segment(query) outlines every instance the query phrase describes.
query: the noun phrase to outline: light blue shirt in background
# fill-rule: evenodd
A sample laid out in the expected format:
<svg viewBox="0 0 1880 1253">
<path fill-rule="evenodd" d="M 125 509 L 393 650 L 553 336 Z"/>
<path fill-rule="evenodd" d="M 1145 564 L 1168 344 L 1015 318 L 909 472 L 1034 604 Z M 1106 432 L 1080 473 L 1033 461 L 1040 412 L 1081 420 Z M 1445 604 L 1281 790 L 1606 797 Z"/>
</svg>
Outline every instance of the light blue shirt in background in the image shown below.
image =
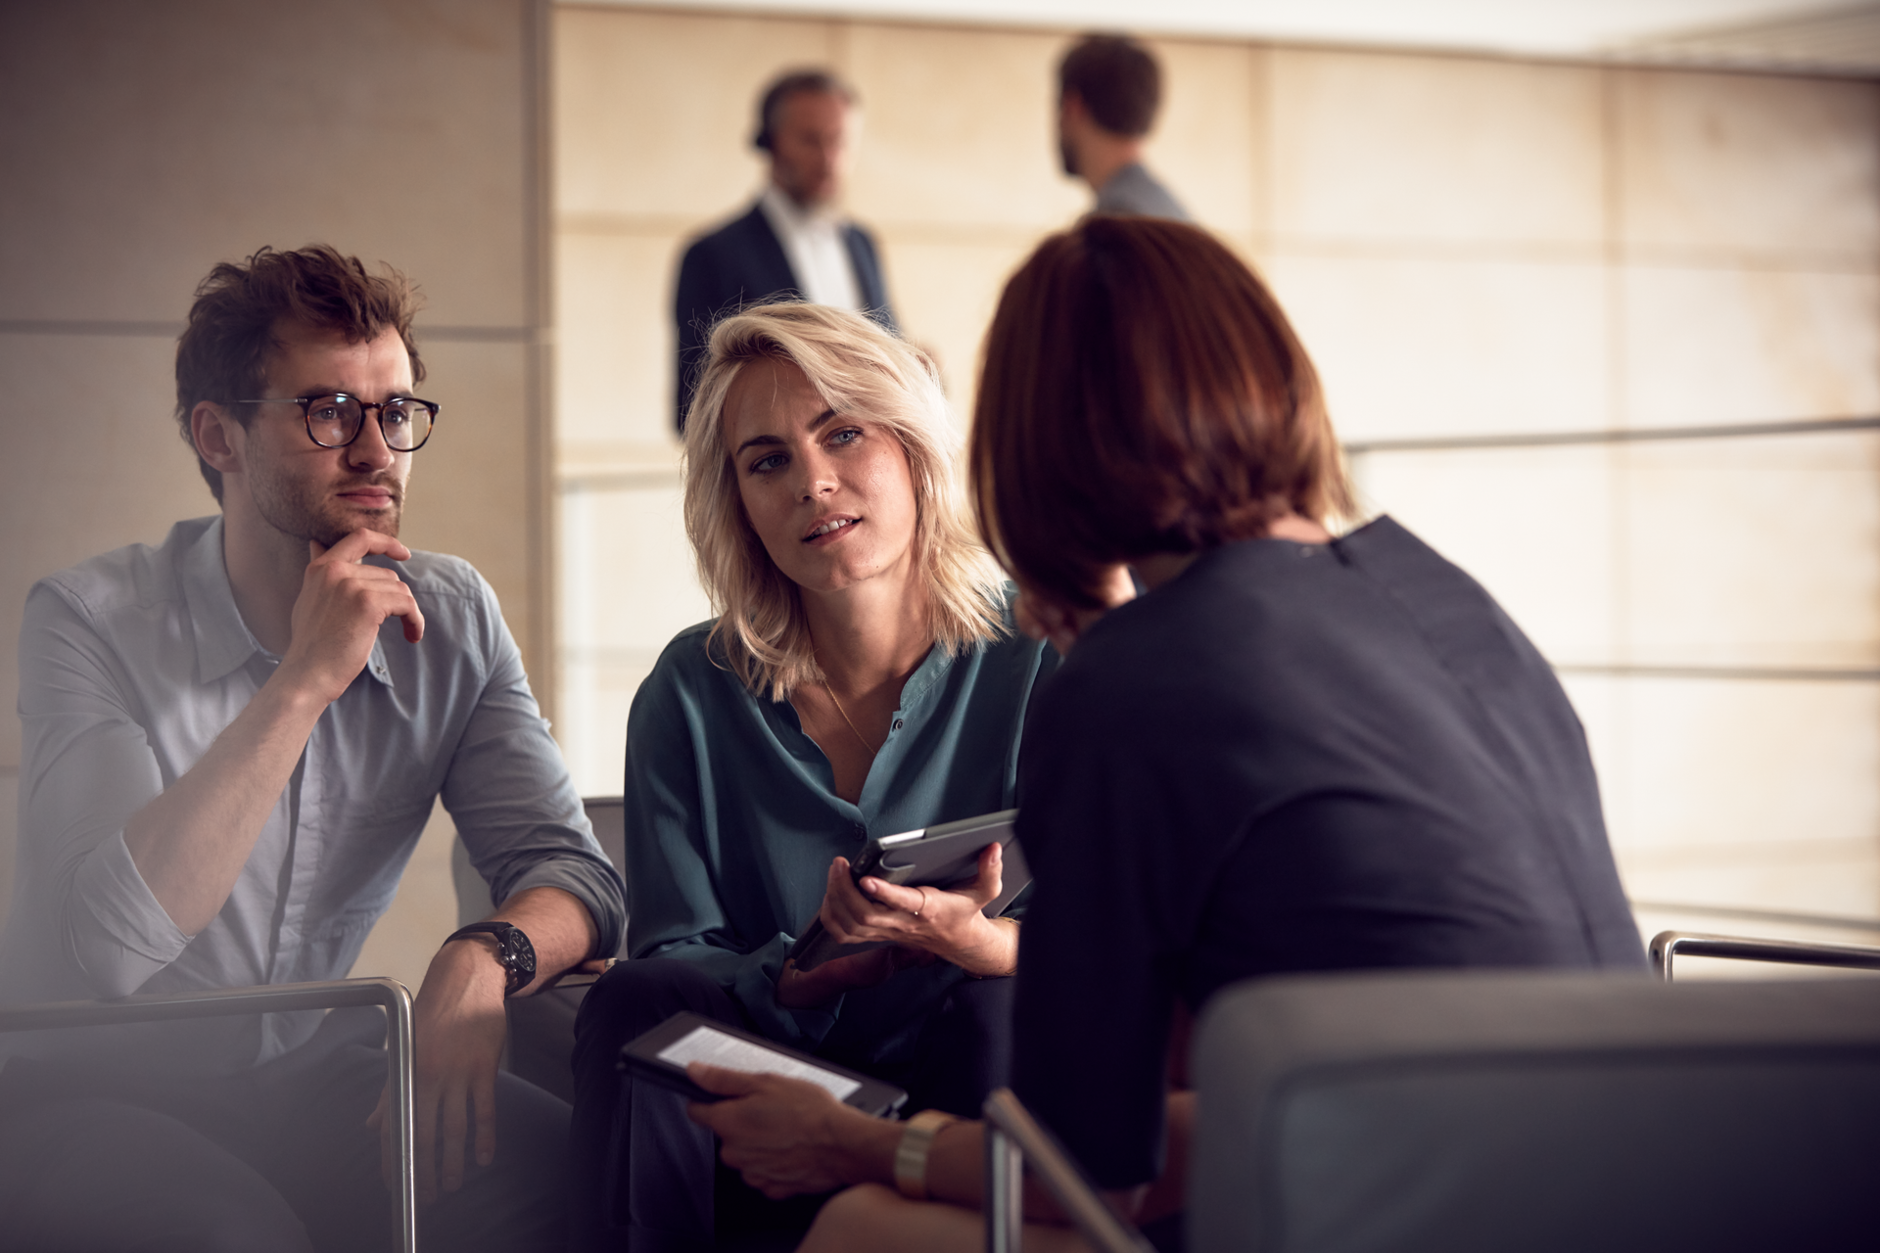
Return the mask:
<svg viewBox="0 0 1880 1253">
<path fill-rule="evenodd" d="M 11 1002 L 104 997 L 345 977 L 371 927 L 392 901 L 403 870 L 440 794 L 495 901 L 537 885 L 565 889 L 586 905 L 600 933 L 598 952 L 614 952 L 624 925 L 622 885 L 591 832 L 560 753 L 537 706 L 493 592 L 472 567 L 455 557 L 417 552 L 403 564 L 375 557 L 409 585 L 426 621 L 423 641 L 409 644 L 396 617 L 384 623 L 365 669 L 319 719 L 292 777 L 217 917 L 194 938 L 179 931 L 141 878 L 122 836 L 128 818 L 190 769 L 279 666 L 242 623 L 224 566 L 220 517 L 177 523 L 161 548 L 125 547 L 41 580 L 28 597 L 21 639 L 19 708 L 24 732 L 18 859 L 13 899 L 0 951 L 0 999 Z M 320 1021 L 318 1012 L 12 1036 L 0 1044 L 17 1054 L 67 1057 L 97 1054 L 140 1070 L 226 1073 L 269 1060 L 306 1041 Z"/>
<path fill-rule="evenodd" d="M 1139 163 L 1131 163 L 1118 170 L 1097 193 L 1094 212 L 1158 217 L 1186 222 L 1190 220 L 1189 214 L 1163 184 L 1152 175 Z"/>
</svg>

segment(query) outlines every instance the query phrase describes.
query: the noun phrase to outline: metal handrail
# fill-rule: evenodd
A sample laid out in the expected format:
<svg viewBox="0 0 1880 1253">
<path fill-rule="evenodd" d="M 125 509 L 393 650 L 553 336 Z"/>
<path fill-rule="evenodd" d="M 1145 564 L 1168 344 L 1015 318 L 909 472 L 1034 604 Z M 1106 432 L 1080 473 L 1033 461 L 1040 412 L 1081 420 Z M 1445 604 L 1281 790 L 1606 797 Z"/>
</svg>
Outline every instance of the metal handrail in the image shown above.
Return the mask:
<svg viewBox="0 0 1880 1253">
<path fill-rule="evenodd" d="M 982 1108 L 986 1123 L 985 1168 L 986 1253 L 1021 1253 L 1023 1220 L 1023 1175 L 1027 1163 L 1086 1240 L 1104 1253 L 1153 1253 L 1153 1248 L 1134 1226 L 1119 1217 L 1108 1207 L 1071 1156 L 1044 1126 L 1036 1121 L 1010 1089 L 999 1088 L 988 1096 Z"/>
<path fill-rule="evenodd" d="M 1673 981 L 1673 959 L 1680 954 L 1772 963 L 1812 965 L 1852 969 L 1880 970 L 1880 948 L 1803 943 L 1666 930 L 1654 936 L 1648 947 L 1649 959 L 1654 973 L 1666 982 Z"/>
<path fill-rule="evenodd" d="M 133 996 L 103 1001 L 76 1001 L 0 1007 L 0 1032 L 39 1030 L 301 1010 L 379 1006 L 388 1020 L 388 1077 L 391 1094 L 390 1111 L 399 1159 L 399 1219 L 401 1246 L 406 1253 L 416 1253 L 417 1233 L 415 1124 L 413 1114 L 413 1004 L 410 992 L 401 982 L 387 978 L 365 978 Z"/>
</svg>

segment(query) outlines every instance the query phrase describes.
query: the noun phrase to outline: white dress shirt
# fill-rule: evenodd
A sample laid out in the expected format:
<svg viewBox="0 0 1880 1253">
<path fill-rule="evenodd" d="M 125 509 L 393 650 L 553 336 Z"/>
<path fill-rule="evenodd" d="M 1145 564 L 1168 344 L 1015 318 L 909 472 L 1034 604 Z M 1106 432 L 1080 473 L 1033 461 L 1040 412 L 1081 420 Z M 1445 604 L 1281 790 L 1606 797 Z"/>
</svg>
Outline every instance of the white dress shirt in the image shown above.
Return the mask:
<svg viewBox="0 0 1880 1253">
<path fill-rule="evenodd" d="M 803 296 L 812 303 L 853 310 L 862 309 L 861 294 L 844 236 L 845 220 L 829 209 L 804 209 L 772 183 L 758 200 L 763 213 L 781 243 Z"/>
</svg>

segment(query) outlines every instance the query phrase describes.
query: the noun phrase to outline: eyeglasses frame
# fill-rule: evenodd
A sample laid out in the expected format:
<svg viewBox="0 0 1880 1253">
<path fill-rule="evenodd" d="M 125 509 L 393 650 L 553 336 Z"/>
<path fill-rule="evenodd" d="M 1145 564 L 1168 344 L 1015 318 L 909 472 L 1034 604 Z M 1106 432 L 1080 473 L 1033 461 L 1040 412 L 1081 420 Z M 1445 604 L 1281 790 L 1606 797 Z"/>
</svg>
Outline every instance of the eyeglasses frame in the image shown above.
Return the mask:
<svg viewBox="0 0 1880 1253">
<path fill-rule="evenodd" d="M 366 416 L 370 416 L 377 424 L 388 449 L 395 452 L 414 452 L 423 447 L 435 431 L 440 408 L 437 403 L 410 396 L 393 396 L 384 402 L 374 403 L 364 401 L 352 393 L 337 391 L 304 396 L 237 400 L 229 403 L 249 405 L 292 403 L 302 407 L 303 423 L 310 440 L 318 447 L 330 449 L 348 447 L 364 432 Z M 312 431 L 310 410 L 312 402 L 336 397 L 354 400 L 361 408 L 361 420 L 353 436 L 341 444 L 327 444 L 319 440 Z M 398 449 L 391 446 L 383 425 L 383 412 L 388 405 L 402 402 L 422 405 L 430 412 L 431 424 L 423 439 L 409 449 Z"/>
</svg>

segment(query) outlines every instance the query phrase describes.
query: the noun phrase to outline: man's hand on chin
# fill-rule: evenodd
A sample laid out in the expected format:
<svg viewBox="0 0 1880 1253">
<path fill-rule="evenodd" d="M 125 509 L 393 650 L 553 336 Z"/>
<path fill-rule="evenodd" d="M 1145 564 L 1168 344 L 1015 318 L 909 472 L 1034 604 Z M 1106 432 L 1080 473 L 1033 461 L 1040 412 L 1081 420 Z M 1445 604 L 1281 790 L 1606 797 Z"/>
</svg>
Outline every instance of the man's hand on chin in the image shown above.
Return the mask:
<svg viewBox="0 0 1880 1253">
<path fill-rule="evenodd" d="M 367 663 L 380 626 L 389 616 L 402 618 L 406 640 L 416 642 L 423 636 L 424 618 L 408 586 L 393 571 L 362 563 L 365 556 L 379 554 L 401 561 L 409 559 L 410 551 L 395 538 L 364 529 L 352 532 L 329 548 L 308 540 L 309 560 L 292 613 L 292 640 L 282 660 L 281 672 L 295 676 L 329 702 L 338 698 Z"/>
<path fill-rule="evenodd" d="M 495 1086 L 499 1059 L 506 1038 L 505 971 L 493 955 L 493 945 L 477 937 L 447 943 L 431 962 L 415 1004 L 416 1073 L 414 1091 L 417 1190 L 420 1204 L 430 1204 L 442 1192 L 456 1192 L 464 1178 L 467 1139 L 473 1141 L 476 1164 L 489 1165 L 496 1151 Z M 367 1122 L 381 1135 L 382 1171 L 390 1188 L 397 1178 L 397 1146 L 390 1141 L 389 1088 Z"/>
</svg>

